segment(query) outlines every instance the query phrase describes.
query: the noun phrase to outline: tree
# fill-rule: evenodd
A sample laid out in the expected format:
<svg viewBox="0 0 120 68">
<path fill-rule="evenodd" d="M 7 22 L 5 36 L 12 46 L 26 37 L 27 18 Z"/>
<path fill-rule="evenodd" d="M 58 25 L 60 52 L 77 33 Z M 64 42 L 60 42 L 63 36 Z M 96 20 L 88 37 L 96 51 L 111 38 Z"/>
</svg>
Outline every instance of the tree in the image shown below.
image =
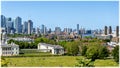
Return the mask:
<svg viewBox="0 0 120 68">
<path fill-rule="evenodd" d="M 86 57 L 92 60 L 92 61 L 96 61 L 94 60 L 98 58 L 98 49 L 95 47 L 92 46 L 88 48 L 86 52 Z"/>
<path fill-rule="evenodd" d="M 117 45 L 112 52 L 113 57 L 116 62 L 119 63 L 119 45 Z"/>
<path fill-rule="evenodd" d="M 87 46 L 83 45 L 85 46 L 82 46 L 82 53 L 81 51 L 82 56 L 85 56 L 87 50 Z"/>
<path fill-rule="evenodd" d="M 105 46 L 101 46 L 99 49 L 99 53 L 98 57 L 102 59 L 109 56 L 109 52 Z"/>
<path fill-rule="evenodd" d="M 81 67 L 93 67 L 94 65 L 94 61 L 91 61 L 91 59 L 83 58 L 79 58 L 81 59 L 76 59 L 78 60 L 78 64 L 77 64 L 74 66 Z"/>
<path fill-rule="evenodd" d="M 87 51 L 86 52 L 86 57 L 92 60 L 93 61 L 95 61 L 95 59 L 102 59 L 106 57 L 108 57 L 109 53 L 106 47 L 102 45 L 96 44 L 90 44 L 88 47 Z"/>
<path fill-rule="evenodd" d="M 69 55 L 73 55 L 73 56 L 77 55 L 79 51 L 79 47 L 78 47 L 77 43 L 73 42 L 68 42 L 67 44 L 66 42 L 66 46 L 65 44 L 67 52 Z"/>
</svg>

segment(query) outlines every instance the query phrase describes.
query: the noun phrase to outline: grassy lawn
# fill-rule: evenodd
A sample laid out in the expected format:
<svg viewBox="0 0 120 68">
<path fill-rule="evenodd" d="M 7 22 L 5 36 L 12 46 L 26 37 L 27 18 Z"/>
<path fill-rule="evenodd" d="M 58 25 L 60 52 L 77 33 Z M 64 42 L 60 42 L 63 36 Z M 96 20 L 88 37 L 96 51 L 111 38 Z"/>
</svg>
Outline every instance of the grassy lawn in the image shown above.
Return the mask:
<svg viewBox="0 0 120 68">
<path fill-rule="evenodd" d="M 118 64 L 112 59 L 108 59 L 104 60 L 100 59 L 97 59 L 94 64 L 94 65 L 98 67 L 107 66 L 119 66 L 119 64 Z"/>
<path fill-rule="evenodd" d="M 82 58 L 82 56 L 55 56 L 51 57 L 23 57 L 15 58 L 17 57 L 11 58 L 6 58 L 9 62 L 8 66 L 10 67 L 12 66 L 15 67 L 13 66 L 23 67 L 21 66 L 26 67 L 28 66 L 29 68 L 29 66 L 32 67 L 58 67 L 62 66 L 67 67 L 74 67 L 77 62 L 76 58 Z M 119 65 L 115 62 L 114 61 L 113 59 L 107 59 L 105 60 L 96 60 L 95 62 L 95 66 L 101 67 L 102 66 L 117 66 Z"/>
<path fill-rule="evenodd" d="M 60 56 L 58 57 L 26 57 L 12 58 L 6 58 L 9 62 L 8 66 L 33 66 L 40 67 L 45 66 L 49 66 L 53 67 L 54 66 L 65 66 L 69 67 L 73 66 L 77 63 L 76 58 L 80 57 L 78 56 Z"/>
</svg>

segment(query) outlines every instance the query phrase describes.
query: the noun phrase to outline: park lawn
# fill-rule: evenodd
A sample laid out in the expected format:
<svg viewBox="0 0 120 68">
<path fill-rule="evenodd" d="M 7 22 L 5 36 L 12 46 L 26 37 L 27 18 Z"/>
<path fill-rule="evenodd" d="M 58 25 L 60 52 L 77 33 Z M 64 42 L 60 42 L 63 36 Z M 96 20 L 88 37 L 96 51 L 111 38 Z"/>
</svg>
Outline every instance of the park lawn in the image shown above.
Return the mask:
<svg viewBox="0 0 120 68">
<path fill-rule="evenodd" d="M 55 56 L 57 57 L 53 56 L 55 57 L 23 57 L 15 58 L 17 57 L 11 58 L 6 58 L 9 62 L 8 67 L 14 66 L 13 67 L 15 66 L 20 67 L 24 66 L 22 67 L 30 67 L 28 66 L 32 67 L 30 66 L 37 67 L 55 67 L 53 66 L 57 67 L 64 66 L 68 67 L 72 67 L 75 66 L 76 62 L 77 64 L 76 58 L 79 58 L 81 56 Z"/>
<path fill-rule="evenodd" d="M 8 67 L 63 67 L 61 66 L 66 67 L 73 67 L 77 64 L 78 60 L 77 62 L 76 58 L 82 58 L 82 56 L 55 56 L 51 57 L 15 57 L 13 58 L 9 57 L 11 58 L 6 58 L 9 62 Z M 99 67 L 106 66 L 118 66 L 118 64 L 116 62 L 115 63 L 113 59 L 99 60 L 98 58 L 95 62 L 95 66 Z"/>
<path fill-rule="evenodd" d="M 115 59 L 105 59 L 107 60 L 101 59 L 97 59 L 94 63 L 95 66 L 100 67 L 105 66 L 103 67 L 108 66 L 119 66 L 119 64 L 118 64 L 113 60 Z"/>
</svg>

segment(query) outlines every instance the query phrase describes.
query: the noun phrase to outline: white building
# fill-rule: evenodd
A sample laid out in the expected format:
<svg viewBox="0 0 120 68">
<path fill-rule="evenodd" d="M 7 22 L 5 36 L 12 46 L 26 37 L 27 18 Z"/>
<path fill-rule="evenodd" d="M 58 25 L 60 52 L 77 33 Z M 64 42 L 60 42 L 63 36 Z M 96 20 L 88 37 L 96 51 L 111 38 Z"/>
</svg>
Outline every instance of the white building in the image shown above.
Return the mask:
<svg viewBox="0 0 120 68">
<path fill-rule="evenodd" d="M 38 46 L 38 50 L 40 50 L 42 52 L 51 52 L 53 54 L 60 54 L 60 55 L 64 54 L 64 48 L 62 46 L 58 45 L 54 45 L 42 43 L 39 43 Z"/>
<path fill-rule="evenodd" d="M 0 33 L 2 34 L 1 38 L 0 42 L 1 40 L 0 45 L 0 53 L 1 51 L 0 55 L 3 56 L 8 56 L 19 55 L 19 45 L 13 44 L 15 43 L 7 44 L 7 37 L 6 32 L 2 32 L 4 33 Z"/>
<path fill-rule="evenodd" d="M 19 45 L 17 45 L 13 43 L 9 44 L 1 44 L 1 56 L 8 56 L 19 55 Z"/>
<path fill-rule="evenodd" d="M 20 41 L 27 42 L 33 42 L 35 40 L 28 38 L 19 37 L 15 38 L 9 38 L 14 40 L 16 41 Z"/>
</svg>

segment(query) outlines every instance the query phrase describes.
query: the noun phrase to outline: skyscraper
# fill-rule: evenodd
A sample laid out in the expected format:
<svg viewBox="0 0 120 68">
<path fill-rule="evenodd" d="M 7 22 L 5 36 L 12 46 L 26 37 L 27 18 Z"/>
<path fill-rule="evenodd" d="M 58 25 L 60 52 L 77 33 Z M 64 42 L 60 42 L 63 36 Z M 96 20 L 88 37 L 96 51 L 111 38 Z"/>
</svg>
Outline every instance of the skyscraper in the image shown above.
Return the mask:
<svg viewBox="0 0 120 68">
<path fill-rule="evenodd" d="M 14 30 L 14 26 L 13 22 L 11 18 L 7 18 L 6 21 L 6 26 L 7 32 L 8 34 L 12 31 L 10 30 Z"/>
<path fill-rule="evenodd" d="M 58 35 L 61 33 L 61 28 L 59 27 L 55 27 L 55 34 Z"/>
<path fill-rule="evenodd" d="M 120 36 L 119 35 L 119 26 L 116 26 L 116 37 Z"/>
<path fill-rule="evenodd" d="M 107 31 L 108 29 L 106 25 L 104 29 L 104 34 L 107 35 Z"/>
<path fill-rule="evenodd" d="M 47 29 L 44 24 L 43 26 L 42 24 L 41 33 L 45 35 L 46 33 L 46 29 Z"/>
<path fill-rule="evenodd" d="M 6 26 L 6 19 L 4 15 L 1 15 L 1 27 L 5 28 Z"/>
<path fill-rule="evenodd" d="M 21 22 L 22 24 L 22 19 L 20 17 L 16 17 L 15 22 L 15 27 L 16 33 L 22 33 L 22 27 L 20 26 L 22 26 Z"/>
<path fill-rule="evenodd" d="M 28 34 L 32 34 L 33 27 L 33 23 L 32 20 L 28 20 Z"/>
<path fill-rule="evenodd" d="M 25 21 L 23 24 L 23 33 L 26 34 L 27 34 L 28 30 L 28 22 Z"/>
<path fill-rule="evenodd" d="M 77 33 L 79 36 L 79 24 L 77 24 Z"/>
<path fill-rule="evenodd" d="M 112 34 L 112 28 L 113 27 L 109 26 L 109 34 Z"/>
</svg>

